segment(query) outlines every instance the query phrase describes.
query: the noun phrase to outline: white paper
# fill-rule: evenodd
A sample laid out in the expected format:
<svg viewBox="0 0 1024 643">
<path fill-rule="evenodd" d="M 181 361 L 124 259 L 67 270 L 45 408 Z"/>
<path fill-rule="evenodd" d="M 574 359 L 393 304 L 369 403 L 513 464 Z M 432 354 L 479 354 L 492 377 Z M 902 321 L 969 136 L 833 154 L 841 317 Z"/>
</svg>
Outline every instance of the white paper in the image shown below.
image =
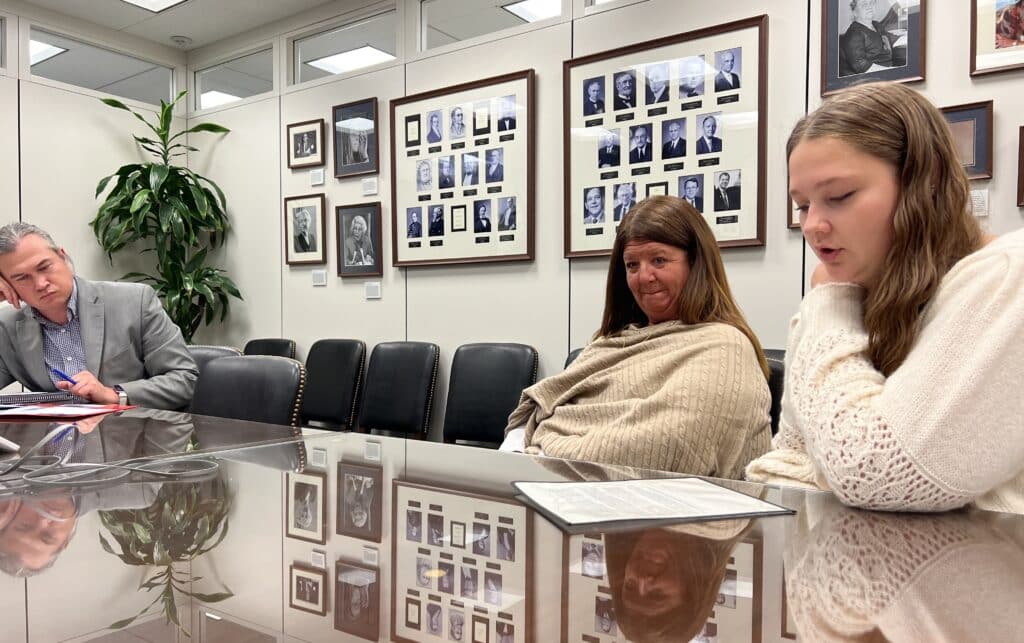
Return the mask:
<svg viewBox="0 0 1024 643">
<path fill-rule="evenodd" d="M 546 483 L 542 482 L 515 482 L 516 488 L 536 504 L 570 525 L 617 521 L 670 519 L 695 520 L 775 513 L 785 510 L 777 506 L 700 479 L 692 478 L 637 480 L 614 482 Z"/>
</svg>

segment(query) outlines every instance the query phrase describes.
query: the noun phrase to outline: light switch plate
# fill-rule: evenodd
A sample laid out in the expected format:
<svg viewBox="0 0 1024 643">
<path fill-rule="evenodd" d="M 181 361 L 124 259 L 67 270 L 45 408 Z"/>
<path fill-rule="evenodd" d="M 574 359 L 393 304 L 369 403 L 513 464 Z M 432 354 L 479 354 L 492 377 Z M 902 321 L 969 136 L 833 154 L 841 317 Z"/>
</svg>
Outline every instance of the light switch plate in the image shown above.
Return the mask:
<svg viewBox="0 0 1024 643">
<path fill-rule="evenodd" d="M 376 299 L 381 299 L 382 296 L 381 291 L 381 283 L 378 281 L 374 281 L 365 283 L 365 297 L 367 300 Z"/>
<path fill-rule="evenodd" d="M 312 278 L 312 286 L 327 286 L 327 274 L 326 270 L 322 269 L 316 269 L 311 272 Z"/>
<path fill-rule="evenodd" d="M 319 186 L 324 184 L 325 178 L 325 173 L 323 168 L 320 168 L 311 170 L 309 174 L 310 178 L 310 186 Z"/>
<path fill-rule="evenodd" d="M 365 443 L 364 450 L 364 459 L 371 461 L 380 461 L 381 457 L 381 445 L 377 442 L 368 442 Z"/>
<path fill-rule="evenodd" d="M 375 195 L 378 191 L 378 181 L 376 177 L 371 177 L 362 179 L 362 194 L 365 196 Z"/>
</svg>

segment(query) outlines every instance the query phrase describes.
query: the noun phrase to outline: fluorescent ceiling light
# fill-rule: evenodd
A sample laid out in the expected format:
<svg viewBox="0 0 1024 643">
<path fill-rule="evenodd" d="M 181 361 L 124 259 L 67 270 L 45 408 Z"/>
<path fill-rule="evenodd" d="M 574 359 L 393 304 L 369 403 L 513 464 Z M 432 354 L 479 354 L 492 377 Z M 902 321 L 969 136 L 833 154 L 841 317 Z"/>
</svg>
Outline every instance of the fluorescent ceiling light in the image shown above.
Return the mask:
<svg viewBox="0 0 1024 643">
<path fill-rule="evenodd" d="M 356 117 L 339 122 L 335 127 L 340 131 L 369 131 L 373 130 L 373 121 L 363 117 Z"/>
<path fill-rule="evenodd" d="M 30 65 L 33 66 L 68 50 L 66 49 L 38 41 L 30 40 Z"/>
<path fill-rule="evenodd" d="M 521 1 L 503 5 L 502 8 L 512 13 L 523 20 L 531 23 L 561 15 L 561 0 L 521 0 Z"/>
<path fill-rule="evenodd" d="M 209 108 L 240 100 L 240 97 L 225 93 L 213 90 L 202 93 L 200 101 L 201 109 Z"/>
<path fill-rule="evenodd" d="M 596 5 L 604 4 L 610 2 L 614 1 L 612 0 L 593 0 L 593 4 Z"/>
<path fill-rule="evenodd" d="M 123 0 L 123 1 L 155 13 L 162 11 L 170 7 L 186 1 L 187 0 Z"/>
<path fill-rule="evenodd" d="M 308 61 L 307 64 L 332 74 L 338 74 L 389 61 L 394 60 L 395 56 L 371 46 L 367 45 L 356 49 Z"/>
</svg>

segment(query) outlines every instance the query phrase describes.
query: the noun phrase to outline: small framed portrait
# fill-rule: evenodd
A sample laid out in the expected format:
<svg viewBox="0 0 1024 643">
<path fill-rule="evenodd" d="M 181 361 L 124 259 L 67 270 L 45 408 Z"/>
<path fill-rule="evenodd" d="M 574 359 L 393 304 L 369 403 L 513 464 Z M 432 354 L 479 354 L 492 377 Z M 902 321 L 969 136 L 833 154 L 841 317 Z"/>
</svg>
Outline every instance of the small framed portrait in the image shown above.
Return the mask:
<svg viewBox="0 0 1024 643">
<path fill-rule="evenodd" d="M 618 222 L 636 205 L 636 188 L 634 182 L 630 182 L 613 185 L 614 197 L 613 221 Z"/>
<path fill-rule="evenodd" d="M 630 144 L 629 157 L 629 163 L 631 164 L 652 162 L 653 156 L 651 138 L 652 126 L 649 122 L 629 127 Z"/>
<path fill-rule="evenodd" d="M 464 641 L 465 616 L 462 610 L 455 608 L 449 608 L 448 617 L 448 640 L 458 642 Z"/>
<path fill-rule="evenodd" d="M 421 145 L 421 118 L 420 114 L 412 114 L 405 117 L 405 147 L 417 147 Z"/>
<path fill-rule="evenodd" d="M 595 601 L 595 619 L 594 628 L 597 633 L 613 636 L 617 636 L 617 625 L 614 608 L 611 597 L 596 596 Z"/>
<path fill-rule="evenodd" d="M 1024 125 L 1019 130 L 1018 168 L 1017 207 L 1024 207 Z"/>
<path fill-rule="evenodd" d="M 482 199 L 473 201 L 474 221 L 474 233 L 478 234 L 491 232 L 492 226 L 491 199 Z"/>
<path fill-rule="evenodd" d="M 451 208 L 451 232 L 465 232 L 467 229 L 467 214 L 466 216 L 467 207 L 464 203 L 459 205 L 453 205 Z"/>
<path fill-rule="evenodd" d="M 466 135 L 466 119 L 464 107 L 460 105 L 455 105 L 449 109 L 449 121 L 448 125 L 449 131 L 449 138 L 453 140 L 464 139 Z"/>
<path fill-rule="evenodd" d="M 427 541 L 427 545 L 439 547 L 444 546 L 444 518 L 442 514 L 428 514 Z"/>
<path fill-rule="evenodd" d="M 925 12 L 927 0 L 822 0 L 821 55 L 821 95 L 826 95 L 855 84 L 872 81 L 915 82 L 925 80 L 926 26 Z"/>
<path fill-rule="evenodd" d="M 724 171 L 718 171 L 714 173 L 714 197 L 713 202 L 715 212 L 738 210 L 741 208 L 741 194 L 740 171 L 739 169 Z"/>
<path fill-rule="evenodd" d="M 972 76 L 1010 71 L 1024 68 L 1024 0 L 971 0 L 971 39 L 970 72 Z"/>
<path fill-rule="evenodd" d="M 327 571 L 295 563 L 290 566 L 290 592 L 289 607 L 319 615 L 326 615 L 327 603 L 326 595 L 328 583 Z"/>
<path fill-rule="evenodd" d="M 434 186 L 433 179 L 433 171 L 431 161 L 424 159 L 415 161 L 416 192 L 428 192 L 432 190 Z"/>
<path fill-rule="evenodd" d="M 605 186 L 592 186 L 584 189 L 584 197 L 583 202 L 584 206 L 583 217 L 583 222 L 588 225 L 605 223 Z"/>
<path fill-rule="evenodd" d="M 339 105 L 333 107 L 334 139 L 334 173 L 336 178 L 340 178 L 377 173 L 379 169 L 379 145 L 376 97 Z"/>
<path fill-rule="evenodd" d="M 606 572 L 605 568 L 604 547 L 603 543 L 595 542 L 585 541 L 582 543 L 581 562 L 581 572 L 583 576 L 598 579 L 604 578 Z"/>
<path fill-rule="evenodd" d="M 460 569 L 460 596 L 467 599 L 473 600 L 477 600 L 478 590 L 478 570 L 472 567 L 462 566 Z"/>
<path fill-rule="evenodd" d="M 650 183 L 646 185 L 645 197 L 658 196 L 663 196 L 668 195 L 668 183 L 663 181 L 663 182 Z"/>
<path fill-rule="evenodd" d="M 474 614 L 473 617 L 472 643 L 490 643 L 490 626 L 489 619 L 480 615 Z"/>
<path fill-rule="evenodd" d="M 716 112 L 698 115 L 696 118 L 698 127 L 698 136 L 695 149 L 698 155 L 706 154 L 721 153 L 723 150 L 723 134 L 721 126 L 721 112 Z"/>
<path fill-rule="evenodd" d="M 497 183 L 504 181 L 504 149 L 499 147 L 486 150 L 485 183 Z"/>
<path fill-rule="evenodd" d="M 455 580 L 455 568 L 453 563 L 441 561 L 437 565 L 437 569 L 438 591 L 452 595 L 454 594 Z"/>
<path fill-rule="evenodd" d="M 455 167 L 453 155 L 446 155 L 437 158 L 437 187 L 442 190 L 455 188 Z"/>
<path fill-rule="evenodd" d="M 669 102 L 670 97 L 669 72 L 669 63 L 665 62 L 648 65 L 644 68 L 645 92 L 645 105 L 652 105 Z"/>
<path fill-rule="evenodd" d="M 325 162 L 324 144 L 325 134 L 325 119 L 318 119 L 286 125 L 287 136 L 288 168 L 295 169 L 324 166 Z"/>
<path fill-rule="evenodd" d="M 289 473 L 287 479 L 286 536 L 319 544 L 326 544 L 326 475 L 322 473 L 310 472 L 306 473 Z"/>
<path fill-rule="evenodd" d="M 682 175 L 678 180 L 678 195 L 695 208 L 699 212 L 704 213 L 704 175 L 702 174 Z"/>
<path fill-rule="evenodd" d="M 380 606 L 380 584 L 377 570 L 357 563 L 338 560 L 335 565 L 335 596 L 334 629 L 376 642 L 379 638 Z"/>
<path fill-rule="evenodd" d="M 496 632 L 497 636 L 496 643 L 514 643 L 515 637 L 515 629 L 513 624 L 503 621 L 499 621 L 496 625 Z"/>
<path fill-rule="evenodd" d="M 336 215 L 338 258 L 337 271 L 338 277 L 348 277 L 357 276 L 364 277 L 383 276 L 381 232 L 382 223 L 380 202 L 373 202 L 336 207 Z"/>
<path fill-rule="evenodd" d="M 491 131 L 491 120 L 490 101 L 479 101 L 474 103 L 473 110 L 473 135 L 477 136 L 488 135 Z"/>
<path fill-rule="evenodd" d="M 705 92 L 705 76 L 706 70 L 705 55 L 701 54 L 680 59 L 679 66 L 679 100 L 684 100 L 703 96 Z"/>
<path fill-rule="evenodd" d="M 427 604 L 426 608 L 425 629 L 427 633 L 437 637 L 443 636 L 444 625 L 442 604 L 432 602 Z"/>
<path fill-rule="evenodd" d="M 309 194 L 300 196 L 288 197 L 284 199 L 285 260 L 287 265 L 314 265 L 326 263 L 325 230 L 325 206 L 326 202 L 324 194 Z"/>
<path fill-rule="evenodd" d="M 613 109 L 617 111 L 620 110 L 635 109 L 637 107 L 636 90 L 636 72 L 632 69 L 626 69 L 614 73 L 613 78 L 614 89 L 615 93 L 613 99 Z"/>
<path fill-rule="evenodd" d="M 714 85 L 716 93 L 737 90 L 741 88 L 741 66 L 742 48 L 738 47 L 714 52 L 714 56 L 716 73 L 714 79 Z"/>
<path fill-rule="evenodd" d="M 993 171 L 993 101 L 982 102 L 946 107 L 941 109 L 949 125 L 957 152 L 969 179 L 974 180 L 991 178 Z"/>
<path fill-rule="evenodd" d="M 497 543 L 497 550 L 496 555 L 498 559 L 511 562 L 515 562 L 516 558 L 516 551 L 515 528 L 499 526 L 496 531 Z"/>
<path fill-rule="evenodd" d="M 337 534 L 374 542 L 381 542 L 382 498 L 382 468 L 339 462 L 337 466 L 337 494 L 338 500 L 336 530 Z"/>
<path fill-rule="evenodd" d="M 600 135 L 597 158 L 598 168 L 609 168 L 618 167 L 621 162 L 620 128 L 610 128 L 602 131 Z"/>
<path fill-rule="evenodd" d="M 493 605 L 501 606 L 502 602 L 502 578 L 500 573 L 487 571 L 484 575 L 484 601 Z"/>
<path fill-rule="evenodd" d="M 422 526 L 422 514 L 419 510 L 407 509 L 406 514 L 406 540 L 417 543 L 422 542 L 423 531 Z"/>
<path fill-rule="evenodd" d="M 432 570 L 431 559 L 421 556 L 416 559 L 416 582 L 417 586 L 428 589 L 432 589 Z"/>
<path fill-rule="evenodd" d="M 685 156 L 687 152 L 686 147 L 686 130 L 687 118 L 678 118 L 662 121 L 661 126 L 661 156 L 662 160 L 668 160 L 681 158 Z"/>
<path fill-rule="evenodd" d="M 516 109 L 517 103 L 515 94 L 499 97 L 498 119 L 497 128 L 498 132 L 503 132 L 515 130 L 517 123 L 517 114 Z"/>
<path fill-rule="evenodd" d="M 411 207 L 406 209 L 406 217 L 407 239 L 417 239 L 421 238 L 423 234 L 422 215 L 422 207 Z"/>
<path fill-rule="evenodd" d="M 474 523 L 472 535 L 473 537 L 472 552 L 477 555 L 488 557 L 491 555 L 491 527 L 486 523 Z"/>
<path fill-rule="evenodd" d="M 427 129 L 426 139 L 428 144 L 435 144 L 440 143 L 444 139 L 442 122 L 443 114 L 441 110 L 434 110 L 427 113 L 426 117 Z"/>
<path fill-rule="evenodd" d="M 497 222 L 497 227 L 499 231 L 511 231 L 516 229 L 516 203 L 517 197 L 513 196 L 501 197 L 497 199 L 497 208 L 496 212 Z"/>
<path fill-rule="evenodd" d="M 449 543 L 451 547 L 460 548 L 465 549 L 465 523 L 456 521 L 451 521 L 449 530 L 450 536 Z"/>
<path fill-rule="evenodd" d="M 429 219 L 428 222 L 428 236 L 432 237 L 437 236 L 443 236 L 445 233 L 445 227 L 444 206 L 439 204 L 428 206 Z"/>
<path fill-rule="evenodd" d="M 461 153 L 461 172 L 462 176 L 461 185 L 464 187 L 475 186 L 479 184 L 479 156 L 477 151 Z"/>
<path fill-rule="evenodd" d="M 585 79 L 582 86 L 583 98 L 583 116 L 589 116 L 601 115 L 605 113 L 605 76 L 597 76 L 591 78 Z"/>
</svg>

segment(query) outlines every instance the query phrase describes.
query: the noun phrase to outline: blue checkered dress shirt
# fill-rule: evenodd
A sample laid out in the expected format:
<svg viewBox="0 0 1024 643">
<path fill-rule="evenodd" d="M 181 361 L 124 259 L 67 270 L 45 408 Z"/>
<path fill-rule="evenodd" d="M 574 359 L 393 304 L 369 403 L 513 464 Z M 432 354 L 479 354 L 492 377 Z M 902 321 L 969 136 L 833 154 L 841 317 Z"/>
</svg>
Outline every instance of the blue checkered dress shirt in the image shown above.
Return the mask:
<svg viewBox="0 0 1024 643">
<path fill-rule="evenodd" d="M 51 371 L 54 367 L 73 377 L 77 373 L 87 369 L 80 321 L 77 311 L 77 283 L 74 283 L 71 295 L 67 304 L 68 322 L 62 325 L 50 321 L 33 308 L 32 315 L 41 324 L 43 336 L 44 361 L 51 380 L 55 385 L 62 379 Z"/>
</svg>

